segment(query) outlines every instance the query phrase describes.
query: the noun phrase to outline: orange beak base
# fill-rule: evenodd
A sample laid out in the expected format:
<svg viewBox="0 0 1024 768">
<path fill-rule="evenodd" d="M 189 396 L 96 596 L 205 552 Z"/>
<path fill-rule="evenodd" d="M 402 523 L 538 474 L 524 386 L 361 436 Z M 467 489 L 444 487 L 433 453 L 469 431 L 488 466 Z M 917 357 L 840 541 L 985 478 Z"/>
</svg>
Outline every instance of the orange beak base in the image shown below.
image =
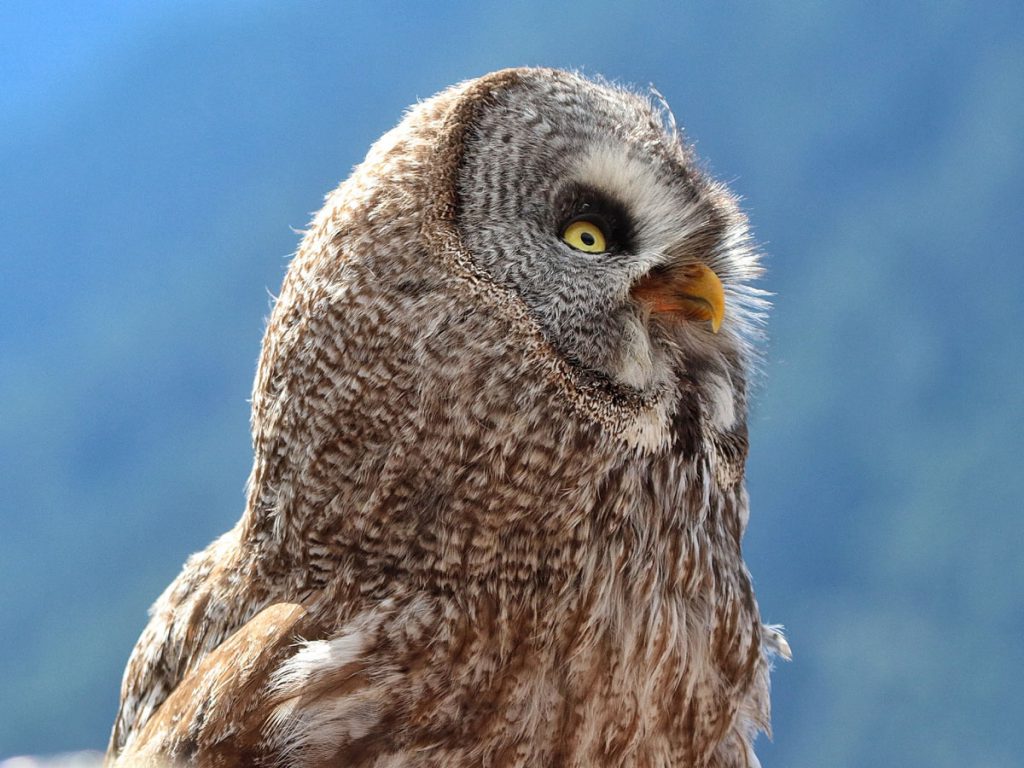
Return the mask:
<svg viewBox="0 0 1024 768">
<path fill-rule="evenodd" d="M 656 269 L 639 280 L 631 290 L 632 297 L 648 305 L 653 313 L 678 316 L 691 321 L 710 321 L 713 333 L 718 332 L 725 314 L 725 298 L 722 283 L 714 271 L 702 264 L 690 264 L 682 266 L 665 269 Z"/>
</svg>

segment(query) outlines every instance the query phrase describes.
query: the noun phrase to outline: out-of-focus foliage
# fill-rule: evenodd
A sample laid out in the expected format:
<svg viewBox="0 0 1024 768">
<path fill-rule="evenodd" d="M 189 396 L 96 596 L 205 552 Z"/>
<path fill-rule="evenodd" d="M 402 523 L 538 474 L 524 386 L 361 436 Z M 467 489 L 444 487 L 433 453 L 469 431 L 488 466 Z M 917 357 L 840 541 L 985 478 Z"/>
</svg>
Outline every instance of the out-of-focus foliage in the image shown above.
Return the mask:
<svg viewBox="0 0 1024 768">
<path fill-rule="evenodd" d="M 408 104 L 460 79 L 518 63 L 575 67 L 661 90 L 715 172 L 743 194 L 771 270 L 764 285 L 777 294 L 765 372 L 753 410 L 749 480 L 754 509 L 745 547 L 766 619 L 786 623 L 796 659 L 775 675 L 775 741 L 759 749 L 765 766 L 1012 766 L 1024 751 L 1024 557 L 1024 344 L 1024 215 L 1024 25 L 1018 2 L 705 4 L 593 2 L 555 9 L 547 2 L 422 4 L 126 3 L 27 4 L 19 0 L 0 7 L 0 508 L 0 755 L 103 747 L 115 709 L 120 672 L 152 601 L 188 556 L 232 524 L 241 511 L 249 460 L 246 402 L 268 304 L 311 211 Z"/>
</svg>

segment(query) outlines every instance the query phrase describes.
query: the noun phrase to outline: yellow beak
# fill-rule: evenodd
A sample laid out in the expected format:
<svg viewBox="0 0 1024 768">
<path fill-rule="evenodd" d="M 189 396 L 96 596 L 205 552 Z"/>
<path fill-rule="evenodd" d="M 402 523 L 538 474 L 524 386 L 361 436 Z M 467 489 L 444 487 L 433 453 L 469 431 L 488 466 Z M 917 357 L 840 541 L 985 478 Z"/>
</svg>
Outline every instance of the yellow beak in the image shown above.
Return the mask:
<svg viewBox="0 0 1024 768">
<path fill-rule="evenodd" d="M 653 312 L 677 314 L 694 321 L 710 321 L 713 333 L 719 331 L 725 312 L 725 295 L 721 281 L 714 271 L 702 264 L 690 264 L 679 267 L 653 271 L 639 280 L 632 288 L 631 296 L 648 304 Z"/>
</svg>

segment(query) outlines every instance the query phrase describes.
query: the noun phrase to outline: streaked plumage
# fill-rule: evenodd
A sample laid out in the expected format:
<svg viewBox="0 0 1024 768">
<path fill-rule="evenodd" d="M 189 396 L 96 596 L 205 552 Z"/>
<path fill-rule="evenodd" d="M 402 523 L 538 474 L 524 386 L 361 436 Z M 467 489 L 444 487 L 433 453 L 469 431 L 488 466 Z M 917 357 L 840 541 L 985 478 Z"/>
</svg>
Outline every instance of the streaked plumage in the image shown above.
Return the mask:
<svg viewBox="0 0 1024 768">
<path fill-rule="evenodd" d="M 702 174 L 664 111 L 640 96 L 556 70 L 506 70 L 456 86 L 413 108 L 325 202 L 290 267 L 267 329 L 253 393 L 254 462 L 246 511 L 236 527 L 193 558 L 157 602 L 126 670 L 108 759 L 124 765 L 155 757 L 200 765 L 473 766 L 756 766 L 751 742 L 768 724 L 768 654 L 786 648 L 780 634 L 762 625 L 739 545 L 746 522 L 746 378 L 763 303 L 750 283 L 760 272 L 743 217 L 729 192 Z M 567 220 L 582 212 L 607 227 L 614 245 L 601 255 L 575 250 L 560 238 Z M 712 305 L 700 280 L 724 290 L 724 317 Z"/>
</svg>

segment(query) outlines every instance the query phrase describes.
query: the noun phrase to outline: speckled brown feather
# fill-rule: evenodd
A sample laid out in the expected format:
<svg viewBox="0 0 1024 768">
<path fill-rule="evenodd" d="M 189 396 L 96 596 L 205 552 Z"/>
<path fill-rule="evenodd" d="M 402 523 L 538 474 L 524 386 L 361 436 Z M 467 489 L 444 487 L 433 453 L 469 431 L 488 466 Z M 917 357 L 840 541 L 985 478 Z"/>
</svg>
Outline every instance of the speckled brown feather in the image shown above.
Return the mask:
<svg viewBox="0 0 1024 768">
<path fill-rule="evenodd" d="M 118 766 L 161 760 L 193 765 L 496 766 L 749 766 L 755 733 L 768 727 L 768 651 L 785 647 L 780 635 L 762 626 L 739 545 L 747 517 L 743 368 L 747 357 L 740 315 L 711 341 L 705 329 L 667 329 L 665 347 L 674 375 L 645 390 L 571 363 L 514 287 L 495 279 L 466 245 L 465 148 L 480 141 L 481 117 L 512 93 L 588 94 L 597 87 L 574 75 L 550 70 L 507 70 L 458 86 L 414 108 L 399 127 L 384 137 L 319 212 L 293 261 L 269 323 L 253 393 L 254 462 L 246 511 L 236 528 L 194 557 L 160 599 L 127 667 L 107 761 Z M 742 222 L 723 189 L 702 181 L 681 147 L 666 144 L 674 175 L 695 191 L 695 210 Z M 728 296 L 746 290 L 721 262 Z"/>
</svg>

